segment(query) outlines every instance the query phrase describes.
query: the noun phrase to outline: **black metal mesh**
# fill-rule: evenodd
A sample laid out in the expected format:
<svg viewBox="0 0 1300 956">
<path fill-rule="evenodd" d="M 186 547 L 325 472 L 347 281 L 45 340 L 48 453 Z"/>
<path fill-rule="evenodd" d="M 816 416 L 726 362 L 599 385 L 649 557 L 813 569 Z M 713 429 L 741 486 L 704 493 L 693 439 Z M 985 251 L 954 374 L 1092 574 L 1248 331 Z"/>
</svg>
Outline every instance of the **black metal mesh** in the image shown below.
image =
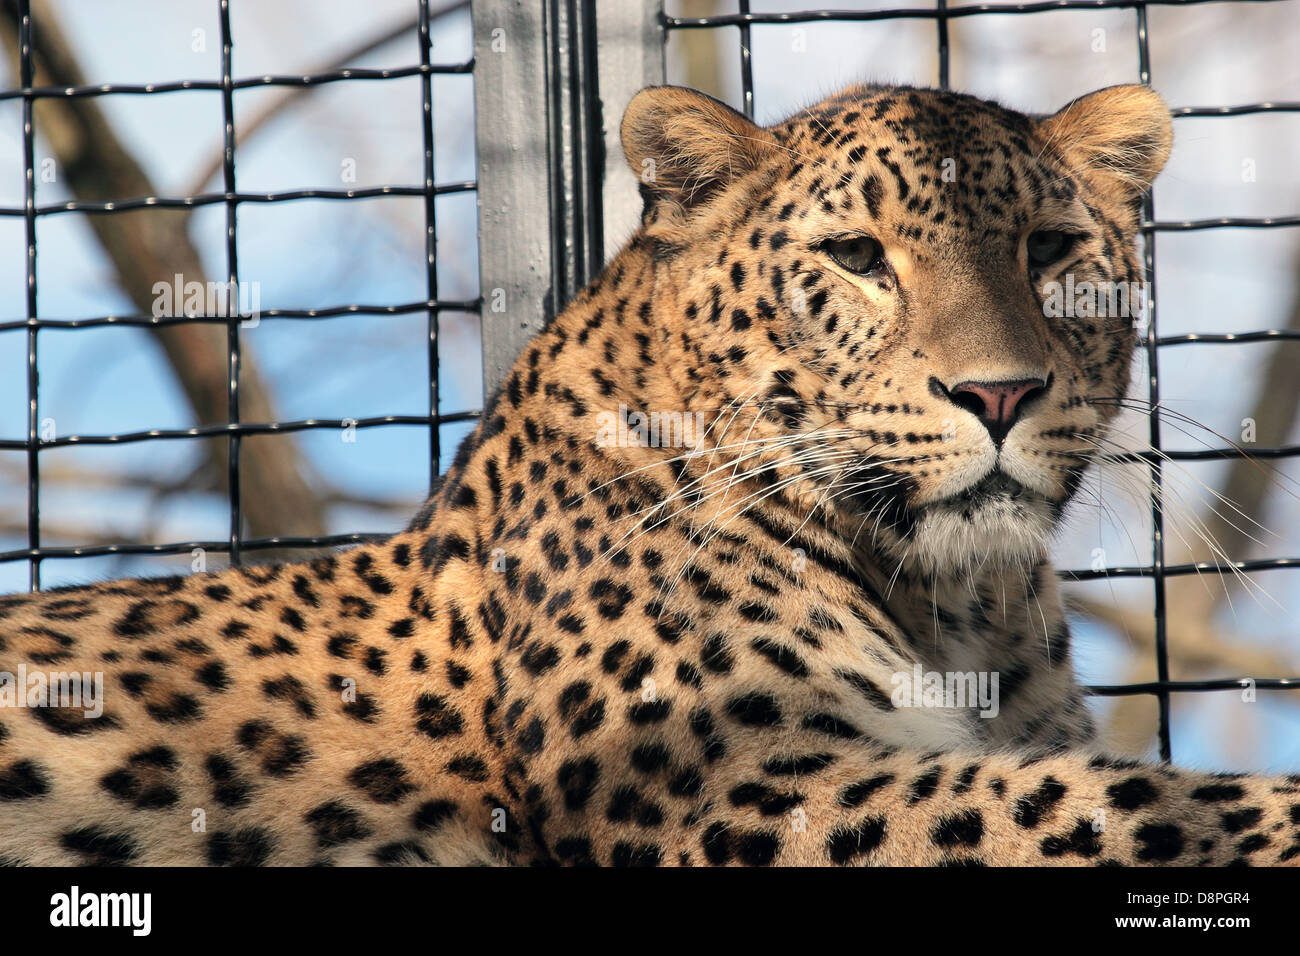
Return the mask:
<svg viewBox="0 0 1300 956">
<path fill-rule="evenodd" d="M 1142 463 L 1151 469 L 1152 560 L 1148 565 L 1059 571 L 1061 579 L 1074 581 L 1110 578 L 1151 577 L 1154 589 L 1156 682 L 1089 686 L 1090 693 L 1103 696 L 1154 695 L 1159 707 L 1159 747 L 1162 760 L 1171 760 L 1170 695 L 1174 693 L 1239 689 L 1248 686 L 1268 690 L 1300 688 L 1300 678 L 1227 678 L 1191 681 L 1170 680 L 1169 667 L 1165 580 L 1171 576 L 1236 569 L 1244 573 L 1300 566 L 1300 557 L 1167 565 L 1164 553 L 1164 518 L 1159 503 L 1165 461 L 1201 461 L 1245 457 L 1241 448 L 1229 447 L 1190 451 L 1162 449 L 1159 415 L 1149 415 L 1149 451 L 1113 457 L 1117 463 Z M 956 18 L 1020 15 L 1066 10 L 1132 9 L 1136 17 L 1139 82 L 1150 84 L 1150 52 L 1147 19 L 1148 6 L 1185 6 L 1181 0 L 1056 0 L 1034 3 L 989 3 L 949 7 L 947 0 L 937 0 L 932 8 L 897 8 L 866 10 L 817 9 L 767 13 L 751 12 L 749 0 L 738 0 L 736 13 L 702 17 L 665 16 L 666 34 L 676 30 L 738 28 L 740 35 L 741 107 L 747 116 L 754 117 L 751 33 L 755 26 L 794 23 L 911 20 L 933 20 L 936 25 L 939 87 L 949 87 L 948 23 Z M 1150 292 L 1144 349 L 1149 372 L 1148 399 L 1157 408 L 1160 402 L 1159 355 L 1162 348 L 1207 342 L 1234 343 L 1300 339 L 1300 332 L 1289 329 L 1159 336 L 1156 321 L 1155 260 L 1156 234 L 1230 228 L 1274 228 L 1300 225 L 1300 215 L 1259 218 L 1220 218 L 1186 221 L 1158 221 L 1153 216 L 1153 198 L 1147 196 L 1142 223 L 1144 276 Z M 1300 102 L 1272 102 L 1208 108 L 1185 107 L 1171 110 L 1172 117 L 1222 117 L 1253 113 L 1300 112 Z M 1252 449 L 1250 457 L 1261 459 L 1300 457 L 1300 446 Z M 1186 0 L 1191 4 L 1220 3 L 1231 0 Z"/>
<path fill-rule="evenodd" d="M 474 419 L 478 412 L 439 414 L 439 316 L 443 311 L 479 312 L 480 300 L 450 301 L 438 299 L 435 198 L 439 196 L 477 190 L 476 181 L 435 184 L 432 75 L 473 73 L 473 61 L 437 65 L 431 61 L 429 0 L 416 0 L 419 64 L 396 69 L 342 69 L 322 74 L 233 77 L 230 0 L 218 0 L 222 49 L 220 78 L 149 84 L 99 84 L 74 87 L 34 87 L 33 22 L 29 0 L 18 0 L 20 89 L 0 91 L 0 100 L 22 100 L 25 200 L 23 208 L 0 208 L 0 216 L 23 217 L 26 228 L 26 318 L 0 322 L 0 332 L 26 329 L 28 419 L 26 440 L 0 440 L 0 449 L 27 452 L 27 547 L 0 553 L 0 562 L 27 561 L 31 588 L 39 588 L 42 560 L 113 555 L 186 555 L 195 549 L 226 554 L 237 565 L 245 551 L 319 548 L 375 539 L 383 535 L 349 533 L 301 537 L 246 538 L 241 533 L 240 447 L 243 436 L 308 430 L 399 425 L 421 426 L 430 430 L 429 485 L 437 479 L 441 451 L 439 425 Z M 238 280 L 237 212 L 242 203 L 276 203 L 305 199 L 352 201 L 382 196 L 424 197 L 427 299 L 394 305 L 346 304 L 329 308 L 261 310 L 258 320 L 306 320 L 348 315 L 394 315 L 425 312 L 428 323 L 429 411 L 427 415 L 389 415 L 356 419 L 309 419 L 294 421 L 248 422 L 241 419 L 239 384 L 241 352 L 240 314 L 180 316 L 111 315 L 68 320 L 40 319 L 37 304 L 37 225 L 41 218 L 71 212 L 105 216 L 142 209 L 190 208 L 221 203 L 225 208 L 225 276 L 232 289 Z M 45 440 L 40 436 L 38 410 L 38 348 L 41 330 L 120 326 L 159 327 L 190 322 L 219 323 L 227 326 L 227 423 L 180 429 L 160 429 L 114 434 L 74 434 Z M 407 77 L 421 77 L 423 153 L 422 185 L 388 185 L 357 189 L 303 189 L 264 193 L 239 192 L 236 182 L 234 104 L 235 91 L 274 86 L 307 87 L 340 82 L 383 81 Z M 121 95 L 153 96 L 197 89 L 221 92 L 224 132 L 223 191 L 197 195 L 137 197 L 107 201 L 74 200 L 36 205 L 34 105 L 37 99 Z M 40 452 L 63 446 L 221 437 L 228 439 L 229 534 L 224 540 L 53 547 L 42 545 L 40 513 Z"/>
</svg>

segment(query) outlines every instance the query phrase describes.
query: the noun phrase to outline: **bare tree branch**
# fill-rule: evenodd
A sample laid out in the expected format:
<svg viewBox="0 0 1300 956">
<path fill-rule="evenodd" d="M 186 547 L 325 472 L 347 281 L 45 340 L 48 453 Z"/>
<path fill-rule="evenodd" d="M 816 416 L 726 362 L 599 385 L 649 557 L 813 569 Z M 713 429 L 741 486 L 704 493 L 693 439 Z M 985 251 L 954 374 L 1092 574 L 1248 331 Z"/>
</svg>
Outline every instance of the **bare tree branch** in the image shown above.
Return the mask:
<svg viewBox="0 0 1300 956">
<path fill-rule="evenodd" d="M 350 49 L 313 68 L 295 71 L 295 75 L 321 74 L 338 71 L 366 55 L 404 36 L 413 35 L 418 27 L 418 19 L 411 19 L 381 31 Z M 242 121 L 236 132 L 236 147 L 242 146 L 253 139 L 264 127 L 288 106 L 299 104 L 307 97 L 322 88 L 318 86 L 280 87 L 275 96 L 249 119 Z M 202 192 L 221 170 L 222 158 L 219 151 L 193 181 L 187 194 L 193 195 Z M 441 3 L 430 4 L 429 17 L 433 20 L 450 12 L 469 6 L 468 0 L 442 0 Z"/>
</svg>

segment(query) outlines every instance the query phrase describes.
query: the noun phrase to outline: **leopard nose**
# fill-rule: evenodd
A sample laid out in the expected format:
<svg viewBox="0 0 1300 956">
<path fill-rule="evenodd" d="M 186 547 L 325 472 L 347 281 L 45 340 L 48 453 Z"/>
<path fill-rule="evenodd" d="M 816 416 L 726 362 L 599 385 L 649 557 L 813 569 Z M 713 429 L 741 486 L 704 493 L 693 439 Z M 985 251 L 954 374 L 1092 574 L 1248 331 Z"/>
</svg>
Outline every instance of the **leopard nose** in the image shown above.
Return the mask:
<svg viewBox="0 0 1300 956">
<path fill-rule="evenodd" d="M 985 426 L 994 442 L 1000 446 L 1030 400 L 1046 392 L 1050 380 L 1032 378 L 991 382 L 963 381 L 945 391 L 948 398 L 956 404 L 975 414 Z"/>
</svg>

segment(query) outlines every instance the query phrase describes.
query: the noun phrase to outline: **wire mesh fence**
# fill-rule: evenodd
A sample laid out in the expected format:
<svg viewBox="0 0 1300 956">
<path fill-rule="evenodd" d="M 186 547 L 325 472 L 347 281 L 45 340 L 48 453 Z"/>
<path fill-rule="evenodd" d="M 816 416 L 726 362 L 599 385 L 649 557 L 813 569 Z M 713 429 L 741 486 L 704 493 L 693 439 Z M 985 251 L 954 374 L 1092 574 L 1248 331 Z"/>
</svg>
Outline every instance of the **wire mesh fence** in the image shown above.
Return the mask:
<svg viewBox="0 0 1300 956">
<path fill-rule="evenodd" d="M 13 0 L 19 13 L 19 88 L 0 91 L 0 103 L 17 100 L 21 105 L 24 203 L 0 209 L 0 217 L 22 220 L 26 242 L 24 316 L 0 316 L 0 332 L 25 335 L 26 437 L 0 440 L 0 449 L 26 456 L 26 546 L 0 552 L 0 563 L 26 562 L 30 587 L 40 588 L 43 560 L 125 554 L 184 555 L 198 549 L 225 554 L 237 564 L 249 553 L 342 545 L 377 537 L 363 533 L 247 537 L 239 460 L 248 436 L 399 425 L 428 431 L 428 484 L 435 483 L 441 456 L 440 426 L 474 420 L 477 412 L 440 413 L 438 316 L 450 311 L 481 314 L 486 344 L 495 333 L 479 299 L 440 299 L 437 265 L 437 197 L 478 191 L 478 180 L 438 182 L 435 169 L 432 79 L 437 74 L 478 74 L 476 59 L 435 63 L 430 42 L 430 0 L 418 0 L 412 65 L 393 69 L 345 69 L 305 75 L 235 76 L 232 66 L 231 0 L 213 0 L 219 7 L 221 75 L 153 84 L 103 84 L 68 87 L 36 85 L 31 0 Z M 306 199 L 351 202 L 385 196 L 413 197 L 423 202 L 425 298 L 391 305 L 348 303 L 330 307 L 266 309 L 259 321 L 311 320 L 348 315 L 427 316 L 428 414 L 371 416 L 355 419 L 247 420 L 241 407 L 242 326 L 248 317 L 236 308 L 163 316 L 124 314 L 54 320 L 40 314 L 37 281 L 38 234 L 44 222 L 66 213 L 108 217 L 141 210 L 219 207 L 224 211 L 224 280 L 232 291 L 240 286 L 238 211 L 252 204 L 272 205 Z M 162 327 L 203 322 L 226 329 L 226 422 L 184 428 L 45 436 L 41 429 L 39 368 L 42 332 L 110 326 Z M 236 169 L 235 97 L 254 89 L 388 81 L 414 77 L 421 83 L 419 126 L 423 142 L 422 183 L 350 189 L 290 189 L 271 192 L 241 191 Z M 164 95 L 201 89 L 220 94 L 223 126 L 220 189 L 204 193 L 38 203 L 35 105 L 43 99 Z M 42 453 L 63 447 L 206 439 L 225 440 L 228 519 L 224 538 L 132 544 L 49 545 L 42 535 Z M 618 15 L 586 0 L 546 0 L 542 21 L 548 35 L 512 37 L 546 82 L 543 100 L 551 110 L 578 102 L 586 112 L 603 106 L 606 115 L 583 127 L 581 141 L 561 142 L 571 123 L 540 119 L 545 153 L 530 160 L 548 168 L 551 196 L 539 228 L 570 220 L 593 270 L 599 262 L 601 213 L 609 214 L 600 168 L 599 127 L 616 129 L 621 105 L 610 92 L 606 65 L 590 61 L 628 55 L 591 32 L 591 20 L 608 22 Z M 1148 8 L 1184 6 L 1171 0 L 1059 0 L 1055 2 L 955 4 L 851 10 L 814 9 L 756 12 L 748 0 L 737 0 L 734 11 L 703 17 L 666 15 L 652 2 L 655 21 L 637 40 L 640 55 L 663 59 L 665 41 L 686 31 L 736 31 L 741 110 L 755 115 L 755 39 L 762 31 L 789 24 L 916 21 L 933 24 L 937 85 L 950 83 L 950 26 L 960 20 L 1041 15 L 1062 11 L 1111 10 L 1132 12 L 1136 30 L 1137 81 L 1152 81 Z M 1241 688 L 1248 680 L 1231 676 L 1196 681 L 1170 679 L 1167 586 L 1170 577 L 1235 570 L 1244 574 L 1300 566 L 1300 556 L 1221 562 L 1170 563 L 1166 559 L 1165 517 L 1158 502 L 1168 463 L 1239 459 L 1245 453 L 1236 445 L 1185 451 L 1164 447 L 1159 415 L 1149 421 L 1149 450 L 1122 458 L 1149 471 L 1150 562 L 1123 566 L 1063 570 L 1065 581 L 1148 578 L 1153 588 L 1156 681 L 1091 686 L 1091 693 L 1104 696 L 1151 695 L 1159 707 L 1159 754 L 1171 758 L 1170 703 L 1174 694 Z M 1161 335 L 1156 316 L 1156 246 L 1160 234 L 1300 227 L 1300 215 L 1163 220 L 1155 216 L 1155 198 L 1147 198 L 1141 230 L 1149 306 L 1143 344 L 1148 375 L 1142 391 L 1153 406 L 1161 402 L 1160 357 L 1168 349 L 1217 344 L 1295 341 L 1300 332 L 1279 328 Z M 1300 102 L 1251 102 L 1225 106 L 1174 106 L 1174 120 L 1300 112 Z M 1300 457 L 1300 446 L 1252 448 L 1249 456 L 1263 461 Z M 1263 691 L 1300 688 L 1296 677 L 1252 677 L 1248 684 Z M 572 242 L 551 250 L 555 277 L 583 272 L 558 260 L 575 255 Z M 481 51 L 479 29 L 496 15 L 495 4 L 475 2 L 475 49 Z M 509 121 L 484 115 L 479 103 L 480 153 L 493 125 Z M 561 188 L 558 167 L 574 166 L 576 188 Z M 541 93 L 519 89 L 513 108 L 536 101 Z M 558 309 L 567 285 L 557 279 L 549 288 Z M 483 289 L 490 289 L 496 277 L 484 266 Z M 500 166 L 491 169 L 494 184 L 502 182 Z M 1197 6 L 1230 0 L 1188 0 Z"/>
<path fill-rule="evenodd" d="M 231 564 L 239 564 L 247 551 L 310 549 L 370 540 L 382 535 L 355 533 L 303 536 L 247 537 L 244 528 L 240 447 L 247 436 L 402 425 L 426 428 L 429 441 L 428 486 L 435 484 L 442 452 L 440 426 L 476 419 L 477 411 L 439 413 L 439 316 L 447 311 L 478 313 L 479 300 L 445 300 L 438 297 L 436 197 L 476 191 L 475 180 L 439 183 L 435 178 L 432 78 L 440 74 L 472 74 L 474 62 L 433 63 L 429 0 L 416 0 L 418 17 L 410 38 L 413 65 L 391 69 L 346 68 L 317 74 L 234 76 L 232 66 L 231 0 L 217 0 L 221 51 L 221 76 L 160 83 L 130 84 L 107 83 L 69 87 L 35 85 L 36 65 L 32 34 L 42 26 L 33 17 L 30 0 L 18 0 L 20 88 L 0 91 L 0 101 L 21 101 L 24 201 L 22 207 L 0 207 L 0 217 L 21 217 L 26 230 L 25 318 L 0 317 L 0 332 L 26 331 L 26 438 L 0 440 L 0 449 L 26 453 L 26 547 L 0 552 L 0 563 L 27 562 L 30 588 L 40 588 L 42 562 L 54 558 L 86 558 L 110 555 L 186 555 L 198 550 L 228 555 Z M 275 204 L 305 200 L 351 202 L 390 196 L 417 197 L 423 200 L 425 300 L 385 305 L 349 303 L 323 308 L 272 308 L 249 313 L 240 283 L 238 212 L 246 204 Z M 42 331 L 114 326 L 160 328 L 194 323 L 216 324 L 226 327 L 226 422 L 179 429 L 151 429 L 118 433 L 51 435 L 42 432 L 39 375 Z M 420 78 L 421 112 L 409 118 L 421 129 L 423 183 L 348 189 L 292 189 L 269 192 L 241 191 L 236 174 L 235 97 L 242 91 L 279 87 L 307 88 L 340 83 L 387 82 L 409 77 Z M 120 314 L 68 319 L 43 318 L 39 311 L 37 264 L 39 227 L 51 217 L 69 213 L 109 216 L 154 209 L 193 209 L 211 205 L 225 208 L 223 296 L 216 311 L 171 310 L 178 314 Z M 179 196 L 132 196 L 99 201 L 78 199 L 38 204 L 35 105 L 42 99 L 130 96 L 156 97 L 188 91 L 214 91 L 220 95 L 222 122 L 221 191 Z M 292 421 L 248 421 L 241 413 L 242 328 L 262 321 L 313 320 L 352 315 L 391 316 L 424 313 L 427 319 L 428 415 L 386 415 L 349 419 L 310 418 Z M 224 539 L 153 543 L 49 546 L 42 539 L 41 453 L 59 448 L 209 438 L 225 438 L 228 533 Z"/>
</svg>

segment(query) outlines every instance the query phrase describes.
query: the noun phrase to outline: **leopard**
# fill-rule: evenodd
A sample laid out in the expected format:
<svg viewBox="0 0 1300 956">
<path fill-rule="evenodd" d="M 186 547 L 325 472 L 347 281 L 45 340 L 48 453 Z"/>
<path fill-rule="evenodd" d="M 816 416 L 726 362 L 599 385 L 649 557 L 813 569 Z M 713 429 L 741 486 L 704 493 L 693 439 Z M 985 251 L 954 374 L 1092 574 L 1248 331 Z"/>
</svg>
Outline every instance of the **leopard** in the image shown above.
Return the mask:
<svg viewBox="0 0 1300 956">
<path fill-rule="evenodd" d="M 1052 114 L 1027 114 L 958 91 L 856 84 L 766 127 L 698 90 L 648 87 L 629 102 L 619 133 L 644 202 L 641 223 L 600 275 L 529 340 L 420 512 L 402 532 L 305 560 L 57 588 L 0 599 L 0 664 L 19 705 L 18 670 L 103 677 L 99 706 L 0 706 L 0 858 L 13 865 L 890 866 L 1268 865 L 1300 862 L 1300 775 L 1219 774 L 1106 755 L 1072 661 L 1070 628 L 1049 550 L 1128 388 L 1139 334 L 1131 316 L 1048 309 L 1054 283 L 1140 283 L 1143 204 L 1173 145 L 1169 109 L 1147 85 L 1119 85 L 1084 95 Z"/>
</svg>

